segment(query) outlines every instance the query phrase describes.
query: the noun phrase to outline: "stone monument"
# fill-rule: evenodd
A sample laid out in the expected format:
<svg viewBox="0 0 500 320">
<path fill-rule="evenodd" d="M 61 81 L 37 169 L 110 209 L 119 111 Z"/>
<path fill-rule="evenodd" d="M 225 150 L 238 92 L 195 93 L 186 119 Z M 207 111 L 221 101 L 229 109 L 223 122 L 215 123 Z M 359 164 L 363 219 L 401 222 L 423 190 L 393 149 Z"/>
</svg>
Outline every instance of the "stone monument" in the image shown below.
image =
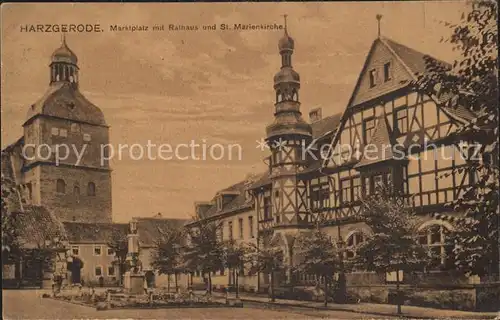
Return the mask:
<svg viewBox="0 0 500 320">
<path fill-rule="evenodd" d="M 124 275 L 124 283 L 123 283 L 125 292 L 132 294 L 144 294 L 144 287 L 145 275 L 142 269 L 142 264 L 139 258 L 139 242 L 137 228 L 137 220 L 133 219 L 130 223 L 130 231 L 128 235 L 128 248 L 127 261 L 130 267 L 128 271 Z"/>
</svg>

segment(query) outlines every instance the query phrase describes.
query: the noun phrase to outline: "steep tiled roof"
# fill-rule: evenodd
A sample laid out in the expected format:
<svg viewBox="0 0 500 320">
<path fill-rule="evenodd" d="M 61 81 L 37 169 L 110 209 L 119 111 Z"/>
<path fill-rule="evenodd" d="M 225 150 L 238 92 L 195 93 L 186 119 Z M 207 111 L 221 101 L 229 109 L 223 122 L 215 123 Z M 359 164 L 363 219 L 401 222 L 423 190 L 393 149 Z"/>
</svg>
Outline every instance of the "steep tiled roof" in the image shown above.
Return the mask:
<svg viewBox="0 0 500 320">
<path fill-rule="evenodd" d="M 248 201 L 246 196 L 246 192 L 247 188 L 252 188 L 254 183 L 251 182 L 257 180 L 260 178 L 258 177 L 251 180 L 246 179 L 235 184 L 218 192 L 218 194 L 226 192 L 231 192 L 234 196 L 230 201 L 223 206 L 221 210 L 218 210 L 214 200 L 212 201 L 212 205 L 205 211 L 203 213 L 199 218 L 206 219 L 214 216 L 251 208 L 253 204 L 252 201 Z"/>
<path fill-rule="evenodd" d="M 426 59 L 431 59 L 446 67 L 451 68 L 452 65 L 448 63 L 413 49 L 387 38 L 381 38 L 382 42 L 392 49 L 394 52 L 411 72 L 413 76 L 420 74 L 425 74 L 427 71 Z M 454 116 L 467 121 L 471 121 L 475 116 L 472 111 L 463 106 L 457 106 L 455 107 L 445 107 L 447 112 Z M 444 94 L 439 97 L 437 102 L 443 105 L 451 99 L 453 95 L 444 95 Z"/>
<path fill-rule="evenodd" d="M 185 219 L 169 219 L 158 217 L 146 218 L 140 217 L 142 218 L 136 218 L 137 222 L 137 228 L 141 247 L 147 247 L 154 246 L 155 240 L 159 238 L 161 234 L 162 230 L 166 230 L 170 228 L 177 229 L 182 229 L 190 221 Z"/>
<path fill-rule="evenodd" d="M 19 235 L 21 246 L 25 248 L 37 248 L 45 246 L 45 240 L 52 240 L 57 237 L 62 240 L 67 239 L 67 235 L 63 224 L 50 212 L 46 208 L 39 206 L 24 206 L 24 212 L 18 213 Z"/>
<path fill-rule="evenodd" d="M 314 140 L 330 133 L 333 133 L 337 128 L 340 123 L 340 122 L 342 115 L 341 113 L 338 113 L 331 116 L 322 119 L 311 124 L 312 128 L 313 136 Z"/>
<path fill-rule="evenodd" d="M 72 222 L 63 222 L 64 227 L 68 236 L 68 240 L 72 243 L 106 243 L 111 237 L 112 232 L 115 230 L 121 232 L 125 235 L 128 233 L 128 224 L 118 223 L 94 223 Z"/>
<path fill-rule="evenodd" d="M 381 38 L 382 42 L 392 49 L 394 52 L 412 72 L 414 75 L 418 73 L 424 73 L 427 71 L 426 66 L 426 57 L 429 58 L 446 66 L 451 66 L 450 64 L 408 47 L 404 45 L 387 38 Z"/>
<path fill-rule="evenodd" d="M 43 97 L 30 107 L 27 114 L 27 121 L 38 115 L 45 115 L 58 117 L 73 120 L 81 121 L 92 124 L 105 126 L 106 124 L 102 111 L 96 106 L 84 97 L 82 93 L 77 89 L 73 87 L 70 83 L 59 83 L 51 85 Z"/>
</svg>

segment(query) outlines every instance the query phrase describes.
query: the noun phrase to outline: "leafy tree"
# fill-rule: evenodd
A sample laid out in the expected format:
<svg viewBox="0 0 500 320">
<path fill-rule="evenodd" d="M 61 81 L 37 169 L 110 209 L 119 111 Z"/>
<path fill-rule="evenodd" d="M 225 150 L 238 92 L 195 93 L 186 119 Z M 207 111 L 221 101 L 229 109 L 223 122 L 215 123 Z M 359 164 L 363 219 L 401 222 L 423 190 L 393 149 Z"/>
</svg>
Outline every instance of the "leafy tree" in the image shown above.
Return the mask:
<svg viewBox="0 0 500 320">
<path fill-rule="evenodd" d="M 6 178 L 2 172 L 1 179 L 1 206 L 2 240 L 2 265 L 10 263 L 12 256 L 16 254 L 19 250 L 19 244 L 18 239 L 19 235 L 18 228 L 18 224 L 15 213 L 10 210 L 7 201 L 8 197 L 15 191 L 12 180 Z"/>
<path fill-rule="evenodd" d="M 112 227 L 110 238 L 108 239 L 107 246 L 113 251 L 115 255 L 115 259 L 113 263 L 118 266 L 119 272 L 119 283 L 122 284 L 122 277 L 126 270 L 127 266 L 127 260 L 126 260 L 128 252 L 128 240 L 126 231 L 117 227 Z"/>
<path fill-rule="evenodd" d="M 170 292 L 170 276 L 174 274 L 175 280 L 175 289 L 178 293 L 178 274 L 183 271 L 183 261 L 182 248 L 184 237 L 184 233 L 182 229 L 177 229 L 170 227 L 164 230 L 159 228 L 160 234 L 160 238 L 155 242 L 156 247 L 153 253 L 153 258 L 152 265 L 162 274 L 166 274 L 168 277 L 168 289 Z"/>
<path fill-rule="evenodd" d="M 381 187 L 372 195 L 362 199 L 362 210 L 360 210 L 360 217 L 371 229 L 373 233 L 366 236 L 366 240 L 358 246 L 354 264 L 371 271 L 387 273 L 396 272 L 397 310 L 401 315 L 400 282 L 399 271 L 411 272 L 424 269 L 432 260 L 429 249 L 418 243 L 418 236 L 413 233 L 420 221 L 414 214 L 412 209 L 407 203 L 407 199 L 392 192 L 387 188 Z"/>
<path fill-rule="evenodd" d="M 275 301 L 274 290 L 274 280 L 275 272 L 283 271 L 285 267 L 284 262 L 284 254 L 281 248 L 277 247 L 267 247 L 261 248 L 254 244 L 250 244 L 250 249 L 249 254 L 251 266 L 251 273 L 263 273 L 270 276 L 270 288 L 269 293 L 271 301 L 274 302 Z"/>
<path fill-rule="evenodd" d="M 208 275 L 208 292 L 212 294 L 212 288 L 211 273 L 221 269 L 223 266 L 223 245 L 219 235 L 222 227 L 221 222 L 215 221 L 210 221 L 203 219 L 205 220 L 196 220 L 194 226 L 187 231 L 188 235 L 187 241 L 188 243 L 184 251 L 183 258 L 185 262 L 184 267 L 189 270 L 198 270 L 204 275 Z"/>
<path fill-rule="evenodd" d="M 245 264 L 249 263 L 249 253 L 251 252 L 248 246 L 237 242 L 233 240 L 224 242 L 224 257 L 223 255 L 224 266 L 229 270 L 230 274 L 229 277 L 232 274 L 235 281 L 236 298 L 239 298 L 239 276 L 240 270 L 244 270 Z"/>
<path fill-rule="evenodd" d="M 499 175 L 498 158 L 498 33 L 497 25 L 498 15 L 498 5 L 496 1 L 471 1 L 469 11 L 464 13 L 459 24 L 444 23 L 451 28 L 451 36 L 441 41 L 452 43 L 455 50 L 460 51 L 460 59 L 456 60 L 451 67 L 444 66 L 429 57 L 427 59 L 427 71 L 419 77 L 414 85 L 430 94 L 436 94 L 440 97 L 449 97 L 446 103 L 449 108 L 465 108 L 472 112 L 474 117 L 470 122 L 460 128 L 458 133 L 464 140 L 480 144 L 480 153 L 486 161 L 471 161 L 469 170 L 471 174 L 476 175 L 476 181 L 465 190 L 464 196 L 448 204 L 454 212 L 464 212 L 464 218 L 457 221 L 458 230 L 455 234 L 456 245 L 455 250 L 457 268 L 466 273 L 484 276 L 497 273 L 500 279 L 499 193 L 498 188 Z M 454 220 L 452 216 L 444 214 L 436 217 L 447 220 Z"/>
<path fill-rule="evenodd" d="M 312 274 L 316 275 L 318 279 L 323 278 L 324 282 L 324 305 L 327 306 L 328 302 L 328 285 L 332 282 L 334 273 L 339 272 L 342 268 L 338 249 L 334 241 L 325 233 L 318 228 L 317 228 L 311 233 L 303 233 L 297 240 L 296 245 L 298 249 L 298 254 L 302 260 L 298 266 L 298 270 L 307 274 Z"/>
</svg>

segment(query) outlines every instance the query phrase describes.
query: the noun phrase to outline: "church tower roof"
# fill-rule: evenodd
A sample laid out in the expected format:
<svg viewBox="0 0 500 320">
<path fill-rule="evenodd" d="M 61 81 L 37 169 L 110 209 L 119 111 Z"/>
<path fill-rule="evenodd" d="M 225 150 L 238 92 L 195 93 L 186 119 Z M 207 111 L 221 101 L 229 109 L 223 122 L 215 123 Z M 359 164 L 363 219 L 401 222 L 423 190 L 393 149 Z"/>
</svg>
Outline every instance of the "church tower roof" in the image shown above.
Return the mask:
<svg viewBox="0 0 500 320">
<path fill-rule="evenodd" d="M 76 54 L 71 50 L 67 44 L 65 35 L 63 34 L 60 47 L 55 50 L 51 56 L 51 62 L 49 66 L 50 85 L 44 96 L 37 101 L 29 108 L 25 124 L 29 123 L 35 117 L 41 115 L 49 116 L 97 125 L 106 126 L 104 116 L 101 110 L 87 99 L 84 96 L 79 90 L 79 69 L 77 65 L 78 60 Z"/>
<path fill-rule="evenodd" d="M 285 16 L 285 29 L 283 37 L 279 40 L 278 44 L 279 52 L 281 56 L 281 67 L 274 77 L 274 90 L 276 91 L 275 114 L 275 119 L 273 124 L 269 125 L 266 130 L 268 139 L 279 138 L 286 135 L 298 135 L 310 138 L 312 134 L 311 126 L 303 119 L 300 110 L 299 94 L 300 84 L 300 75 L 293 69 L 292 62 L 292 57 L 295 44 L 293 38 L 289 35 L 287 26 L 286 15 Z"/>
<path fill-rule="evenodd" d="M 76 65 L 78 61 L 78 59 L 76 55 L 68 46 L 66 42 L 66 38 L 64 32 L 62 36 L 61 46 L 54 51 L 51 57 L 52 63 L 62 62 L 66 63 L 70 63 Z"/>
</svg>

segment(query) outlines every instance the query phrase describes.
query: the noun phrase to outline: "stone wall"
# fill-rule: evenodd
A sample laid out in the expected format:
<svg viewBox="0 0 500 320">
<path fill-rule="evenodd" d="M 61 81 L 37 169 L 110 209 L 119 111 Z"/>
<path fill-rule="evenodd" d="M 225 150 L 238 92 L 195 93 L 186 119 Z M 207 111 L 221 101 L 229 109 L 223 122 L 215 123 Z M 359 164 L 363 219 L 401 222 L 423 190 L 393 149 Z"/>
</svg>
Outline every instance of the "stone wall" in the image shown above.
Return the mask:
<svg viewBox="0 0 500 320">
<path fill-rule="evenodd" d="M 40 205 L 44 206 L 51 211 L 62 221 L 95 222 L 111 222 L 112 207 L 111 182 L 111 172 L 107 171 L 100 171 L 83 168 L 71 168 L 59 166 L 42 165 L 40 172 L 40 196 L 41 200 Z M 58 178 L 64 180 L 66 186 L 65 193 L 58 193 L 56 187 Z M 95 196 L 87 195 L 87 189 L 89 181 L 95 183 Z M 76 185 L 79 189 L 79 195 L 74 193 Z"/>
</svg>

